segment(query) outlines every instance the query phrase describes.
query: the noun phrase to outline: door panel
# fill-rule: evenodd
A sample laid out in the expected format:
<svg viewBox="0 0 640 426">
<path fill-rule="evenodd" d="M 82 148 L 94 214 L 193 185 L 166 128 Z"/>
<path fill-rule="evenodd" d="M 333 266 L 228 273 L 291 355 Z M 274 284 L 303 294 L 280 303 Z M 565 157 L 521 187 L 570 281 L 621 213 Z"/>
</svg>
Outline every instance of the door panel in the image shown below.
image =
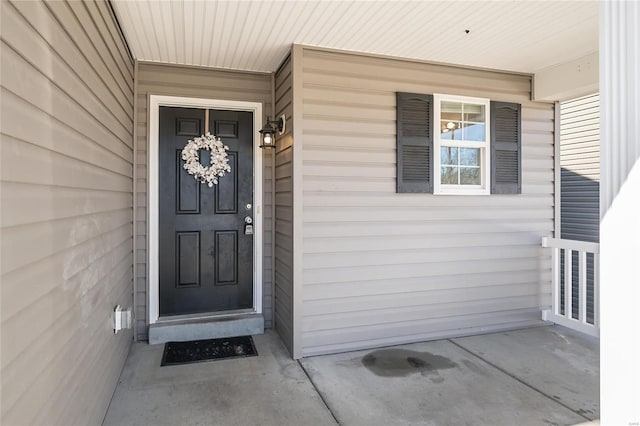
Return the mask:
<svg viewBox="0 0 640 426">
<path fill-rule="evenodd" d="M 176 284 L 178 287 L 193 286 L 200 286 L 200 253 L 201 249 L 200 240 L 200 232 L 176 232 L 176 258 L 175 262 L 177 267 L 177 277 Z"/>
<path fill-rule="evenodd" d="M 233 285 L 237 284 L 238 266 L 238 257 L 236 256 L 238 244 L 238 235 L 237 231 L 232 230 L 230 231 L 215 231 L 216 243 L 216 276 L 215 285 Z"/>
<path fill-rule="evenodd" d="M 250 112 L 209 110 L 209 131 L 218 130 L 224 144 L 229 146 L 228 154 L 231 171 L 219 179 L 219 183 L 211 188 L 198 182 L 184 170 L 181 151 L 188 140 L 204 133 L 205 111 L 201 109 L 160 107 L 159 171 L 159 195 L 160 315 L 164 316 L 241 309 L 253 307 L 253 235 L 245 235 L 245 217 L 253 217 L 253 208 L 246 210 L 245 206 L 253 203 L 253 118 Z M 200 151 L 200 162 L 204 165 L 209 164 L 209 151 Z"/>
<path fill-rule="evenodd" d="M 238 169 L 237 152 L 228 152 L 228 162 L 231 168 L 231 172 L 226 173 L 223 179 L 220 180 L 215 192 L 215 214 L 238 214 L 238 176 L 237 171 Z"/>
<path fill-rule="evenodd" d="M 182 165 L 183 163 L 181 157 L 182 154 L 181 149 L 176 149 L 176 158 L 175 158 L 177 182 L 176 183 L 176 214 L 196 214 L 200 213 L 200 192 L 201 184 L 188 174 Z"/>
</svg>

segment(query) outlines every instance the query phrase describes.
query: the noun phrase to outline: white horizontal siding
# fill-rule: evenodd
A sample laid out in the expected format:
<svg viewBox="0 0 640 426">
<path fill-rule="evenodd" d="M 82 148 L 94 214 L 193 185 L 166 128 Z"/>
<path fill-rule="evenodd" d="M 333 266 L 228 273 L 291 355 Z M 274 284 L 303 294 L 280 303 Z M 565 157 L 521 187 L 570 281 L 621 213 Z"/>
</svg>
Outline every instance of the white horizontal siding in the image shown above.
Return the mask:
<svg viewBox="0 0 640 426">
<path fill-rule="evenodd" d="M 138 68 L 136 116 L 136 172 L 137 180 L 135 185 L 136 203 L 136 280 L 135 284 L 136 298 L 136 327 L 137 339 L 147 340 L 148 302 L 147 259 L 147 188 L 147 155 L 148 139 L 147 130 L 148 122 L 147 99 L 150 94 L 212 99 L 262 102 L 264 115 L 272 116 L 272 94 L 271 75 L 262 73 L 252 73 L 171 65 L 156 63 L 139 63 Z M 270 150 L 262 150 L 263 160 L 263 224 L 264 228 L 263 241 L 263 312 L 266 327 L 273 327 L 273 288 L 272 280 L 273 258 L 272 252 L 273 214 L 272 202 L 273 154 Z"/>
<path fill-rule="evenodd" d="M 0 191 L 2 195 L 1 239 L 2 243 L 2 304 L 1 315 L 2 339 L 2 424 L 97 424 L 102 421 L 132 341 L 131 330 L 113 335 L 111 317 L 114 306 L 132 307 L 133 260 L 132 231 L 133 145 L 133 65 L 107 3 L 93 0 L 82 2 L 2 2 L 2 170 Z"/>
<path fill-rule="evenodd" d="M 469 335 L 485 332 L 489 330 L 505 330 L 540 324 L 540 312 L 539 308 L 510 310 L 493 311 L 488 313 L 477 313 L 446 315 L 433 315 L 427 319 L 407 320 L 398 322 L 388 321 L 378 325 L 370 325 L 365 328 L 356 326 L 343 326 L 338 328 L 314 332 L 305 332 L 303 340 L 306 355 L 311 356 L 320 354 L 350 351 L 356 348 L 378 347 L 429 340 Z"/>
<path fill-rule="evenodd" d="M 531 77 L 337 53 L 305 48 L 303 59 L 303 239 L 302 342 L 304 356 L 461 334 L 478 327 L 504 328 L 537 322 L 540 308 L 550 303 L 550 257 L 539 246 L 540 238 L 553 232 L 554 177 L 553 172 L 553 105 L 530 102 Z M 522 104 L 522 194 L 483 196 L 436 196 L 429 194 L 396 194 L 396 125 L 395 92 L 440 93 L 480 97 Z"/>
</svg>

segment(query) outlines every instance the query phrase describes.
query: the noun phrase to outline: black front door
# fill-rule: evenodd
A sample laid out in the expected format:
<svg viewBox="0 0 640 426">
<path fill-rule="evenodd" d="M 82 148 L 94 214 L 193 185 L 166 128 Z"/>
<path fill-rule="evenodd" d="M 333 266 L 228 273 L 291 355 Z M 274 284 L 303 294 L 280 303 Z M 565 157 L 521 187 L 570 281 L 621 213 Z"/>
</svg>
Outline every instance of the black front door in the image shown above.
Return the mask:
<svg viewBox="0 0 640 426">
<path fill-rule="evenodd" d="M 161 107 L 159 117 L 159 307 L 161 316 L 209 312 L 249 308 L 253 307 L 253 236 L 246 227 L 246 217 L 253 219 L 253 118 L 251 112 L 209 110 L 209 132 L 220 137 L 229 148 L 228 157 L 231 171 L 219 179 L 219 183 L 211 188 L 195 180 L 183 167 L 181 152 L 187 141 L 205 133 L 205 109 Z M 209 151 L 200 150 L 200 162 L 206 167 L 209 163 Z"/>
</svg>

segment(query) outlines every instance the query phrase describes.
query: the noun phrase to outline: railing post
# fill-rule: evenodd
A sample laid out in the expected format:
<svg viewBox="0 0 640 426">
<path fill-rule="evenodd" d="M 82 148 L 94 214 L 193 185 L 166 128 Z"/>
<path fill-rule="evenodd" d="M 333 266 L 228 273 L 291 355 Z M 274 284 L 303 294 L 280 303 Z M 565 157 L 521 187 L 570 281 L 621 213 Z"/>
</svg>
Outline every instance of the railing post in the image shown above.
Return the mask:
<svg viewBox="0 0 640 426">
<path fill-rule="evenodd" d="M 553 246 L 552 251 L 552 305 L 553 313 L 557 315 L 561 315 L 561 305 L 560 282 L 559 276 L 560 270 L 560 249 Z"/>
</svg>

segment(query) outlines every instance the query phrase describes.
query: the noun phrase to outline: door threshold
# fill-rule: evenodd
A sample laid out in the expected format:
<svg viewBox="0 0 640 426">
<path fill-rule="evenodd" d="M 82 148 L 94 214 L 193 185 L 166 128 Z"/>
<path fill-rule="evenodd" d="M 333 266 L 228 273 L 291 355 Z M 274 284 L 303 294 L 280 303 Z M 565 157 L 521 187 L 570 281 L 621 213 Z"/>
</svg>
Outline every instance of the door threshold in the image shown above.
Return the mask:
<svg viewBox="0 0 640 426">
<path fill-rule="evenodd" d="M 150 325 L 148 334 L 149 344 L 159 344 L 174 341 L 188 341 L 262 334 L 264 333 L 264 318 L 262 314 L 251 311 L 243 313 L 236 312 L 232 314 L 209 316 L 202 316 L 161 321 Z"/>
<path fill-rule="evenodd" d="M 255 313 L 255 310 L 248 308 L 249 309 L 244 309 L 223 311 L 219 311 L 202 313 L 188 314 L 165 316 L 160 316 L 156 322 L 157 323 L 180 322 L 188 320 L 212 319 L 233 316 L 243 315 Z"/>
</svg>

